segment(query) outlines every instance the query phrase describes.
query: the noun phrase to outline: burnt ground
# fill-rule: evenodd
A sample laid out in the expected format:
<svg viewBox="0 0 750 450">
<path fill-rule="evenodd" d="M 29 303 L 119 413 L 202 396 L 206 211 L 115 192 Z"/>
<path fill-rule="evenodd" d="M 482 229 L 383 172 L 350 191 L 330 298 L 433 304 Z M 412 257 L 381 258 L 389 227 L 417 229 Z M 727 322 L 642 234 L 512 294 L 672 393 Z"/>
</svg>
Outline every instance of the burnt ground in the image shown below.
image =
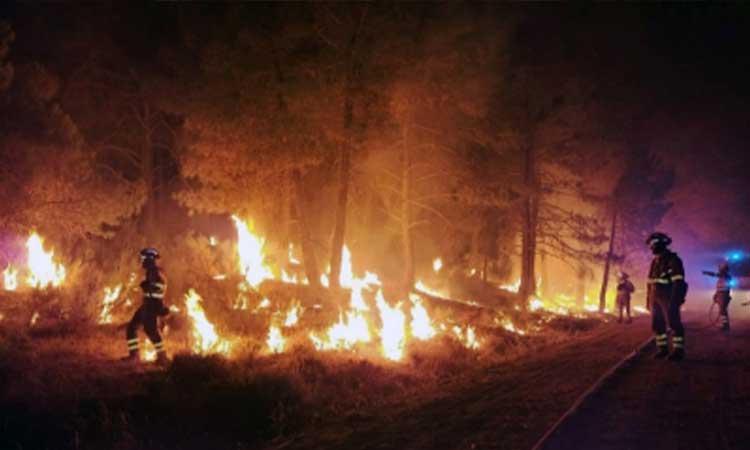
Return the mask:
<svg viewBox="0 0 750 450">
<path fill-rule="evenodd" d="M 388 411 L 383 410 L 364 412 L 358 416 L 335 420 L 300 435 L 275 443 L 274 449 L 522 449 L 531 448 L 544 432 L 575 400 L 591 384 L 605 371 L 627 353 L 633 350 L 650 335 L 648 317 L 638 317 L 632 325 L 607 324 L 585 337 L 544 349 L 519 361 L 499 366 L 486 372 L 484 376 L 472 383 L 445 392 L 442 397 L 423 404 L 406 406 Z"/>
<path fill-rule="evenodd" d="M 726 335 L 712 328 L 701 328 L 700 322 L 691 322 L 693 330 L 687 335 L 688 359 L 678 364 L 644 358 L 614 377 L 607 387 L 584 404 L 579 412 L 570 420 L 547 442 L 546 449 L 732 449 L 750 449 L 750 319 L 734 320 L 732 331 Z"/>
<path fill-rule="evenodd" d="M 647 317 L 641 317 L 631 326 L 610 325 L 584 340 L 577 340 L 520 362 L 499 367 L 474 384 L 423 405 L 362 415 L 358 420 L 343 420 L 275 445 L 275 449 L 529 449 L 597 377 L 650 334 Z M 732 332 L 726 335 L 706 325 L 702 314 L 688 316 L 688 358 L 680 363 L 652 360 L 652 346 L 605 382 L 601 390 L 587 399 L 573 416 L 569 417 L 541 448 L 550 449 L 750 449 L 750 319 L 734 320 Z"/>
</svg>

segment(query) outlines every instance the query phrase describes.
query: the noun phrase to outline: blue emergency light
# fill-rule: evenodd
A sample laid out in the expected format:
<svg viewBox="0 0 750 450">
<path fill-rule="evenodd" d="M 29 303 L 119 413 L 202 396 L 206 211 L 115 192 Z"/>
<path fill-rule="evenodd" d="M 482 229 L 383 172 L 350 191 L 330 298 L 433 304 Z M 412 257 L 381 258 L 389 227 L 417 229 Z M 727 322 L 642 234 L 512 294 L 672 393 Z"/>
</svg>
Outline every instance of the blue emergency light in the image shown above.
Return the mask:
<svg viewBox="0 0 750 450">
<path fill-rule="evenodd" d="M 739 284 L 738 280 L 735 278 L 731 278 L 733 279 L 729 280 L 729 284 L 728 282 L 730 288 L 737 288 Z"/>
<path fill-rule="evenodd" d="M 733 251 L 728 254 L 727 259 L 728 261 L 732 262 L 736 262 L 742 260 L 744 256 L 742 251 Z"/>
</svg>

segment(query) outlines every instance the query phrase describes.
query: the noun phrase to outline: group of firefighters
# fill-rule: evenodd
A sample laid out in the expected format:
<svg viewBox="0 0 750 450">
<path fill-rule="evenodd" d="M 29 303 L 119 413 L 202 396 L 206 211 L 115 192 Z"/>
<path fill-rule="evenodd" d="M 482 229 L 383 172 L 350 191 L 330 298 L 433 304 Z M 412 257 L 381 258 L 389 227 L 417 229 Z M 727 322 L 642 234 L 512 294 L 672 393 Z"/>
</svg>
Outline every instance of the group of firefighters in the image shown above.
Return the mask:
<svg viewBox="0 0 750 450">
<path fill-rule="evenodd" d="M 654 256 L 648 274 L 647 306 L 651 313 L 657 351 L 654 357 L 678 361 L 685 357 L 685 329 L 682 323 L 680 309 L 685 300 L 688 288 L 682 261 L 678 255 L 669 249 L 672 239 L 664 233 L 656 232 L 650 235 L 646 242 Z M 143 303 L 136 311 L 126 328 L 126 336 L 129 353 L 127 360 L 139 361 L 139 340 L 137 336 L 137 327 L 142 326 L 157 352 L 157 363 L 164 364 L 168 361 L 158 326 L 158 318 L 169 314 L 169 309 L 165 307 L 163 301 L 167 285 L 166 278 L 161 268 L 156 264 L 159 254 L 155 248 L 145 248 L 140 253 L 141 263 L 146 275 L 140 286 L 143 292 Z M 719 305 L 722 330 L 729 331 L 728 305 L 731 299 L 730 295 L 732 278 L 727 263 L 722 263 L 716 273 L 707 271 L 702 273 L 718 278 L 714 300 Z M 616 302 L 619 312 L 618 322 L 623 322 L 623 311 L 627 314 L 626 323 L 632 322 L 630 307 L 631 296 L 635 289 L 627 274 L 621 271 L 618 282 Z M 668 327 L 672 332 L 672 350 L 670 354 Z"/>
<path fill-rule="evenodd" d="M 685 273 L 682 261 L 678 255 L 669 249 L 672 239 L 664 233 L 656 232 L 650 235 L 646 242 L 654 256 L 649 270 L 647 284 L 647 306 L 651 313 L 657 351 L 654 356 L 659 359 L 682 360 L 685 355 L 685 328 L 682 323 L 680 309 L 685 300 L 688 288 L 685 278 Z M 730 330 L 728 311 L 732 281 L 728 263 L 723 262 L 719 265 L 718 272 L 703 271 L 703 274 L 717 278 L 716 289 L 713 300 L 718 304 L 722 331 L 726 332 Z M 627 316 L 626 322 L 631 323 L 630 303 L 631 296 L 635 289 L 627 273 L 621 272 L 618 280 L 616 302 L 619 312 L 618 322 L 623 322 L 623 311 Z M 672 332 L 672 353 L 669 352 L 669 342 L 668 327 Z"/>
</svg>

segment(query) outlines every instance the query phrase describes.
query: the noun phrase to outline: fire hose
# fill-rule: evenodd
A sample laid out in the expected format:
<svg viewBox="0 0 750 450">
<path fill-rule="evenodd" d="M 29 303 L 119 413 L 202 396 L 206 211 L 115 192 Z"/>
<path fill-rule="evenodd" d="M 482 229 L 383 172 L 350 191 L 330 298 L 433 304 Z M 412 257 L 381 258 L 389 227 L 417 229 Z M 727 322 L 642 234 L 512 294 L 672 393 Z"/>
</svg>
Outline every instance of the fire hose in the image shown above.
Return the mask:
<svg viewBox="0 0 750 450">
<path fill-rule="evenodd" d="M 653 342 L 653 337 L 649 337 L 639 345 L 631 352 L 626 355 L 604 373 L 585 391 L 580 395 L 570 407 L 541 437 L 532 448 L 532 450 L 541 450 L 547 442 L 563 424 L 569 418 L 576 413 L 583 403 L 590 397 L 601 389 L 605 382 L 621 369 L 643 352 L 643 350 Z"/>
</svg>

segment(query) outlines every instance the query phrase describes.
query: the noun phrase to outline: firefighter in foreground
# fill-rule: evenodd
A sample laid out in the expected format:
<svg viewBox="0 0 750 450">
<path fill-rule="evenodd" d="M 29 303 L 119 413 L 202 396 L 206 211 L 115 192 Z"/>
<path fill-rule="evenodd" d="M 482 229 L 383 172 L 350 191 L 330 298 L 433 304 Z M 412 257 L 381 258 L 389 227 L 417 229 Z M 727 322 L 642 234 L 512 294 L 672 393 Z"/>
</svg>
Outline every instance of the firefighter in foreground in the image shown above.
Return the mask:
<svg viewBox="0 0 750 450">
<path fill-rule="evenodd" d="M 631 295 L 635 290 L 634 285 L 630 282 L 628 273 L 620 272 L 617 288 L 617 293 L 616 302 L 619 312 L 618 323 L 622 323 L 623 317 L 623 310 L 626 310 L 627 316 L 626 323 L 632 323 L 630 303 L 631 305 Z"/>
<path fill-rule="evenodd" d="M 713 299 L 719 306 L 720 310 L 720 319 L 722 323 L 721 329 L 728 332 L 730 328 L 729 324 L 728 307 L 731 297 L 732 276 L 731 276 L 728 263 L 724 262 L 718 266 L 718 272 L 703 271 L 703 274 L 717 278 L 716 289 Z"/>
<path fill-rule="evenodd" d="M 685 355 L 685 331 L 681 318 L 680 309 L 685 300 L 687 289 L 683 264 L 679 256 L 668 248 L 672 241 L 670 237 L 663 233 L 655 232 L 649 236 L 647 243 L 654 255 L 650 268 L 648 279 L 647 304 L 652 314 L 652 328 L 655 334 L 655 339 L 657 347 L 655 358 L 660 359 L 664 358 L 677 361 L 682 360 Z M 667 325 L 672 331 L 672 354 L 669 353 L 669 338 L 667 332 Z"/>
<path fill-rule="evenodd" d="M 137 334 L 138 327 L 142 325 L 148 337 L 153 344 L 157 353 L 157 363 L 164 364 L 168 361 L 161 336 L 159 332 L 157 321 L 158 317 L 167 315 L 170 311 L 162 304 L 167 284 L 166 279 L 162 272 L 161 268 L 157 266 L 156 261 L 159 257 L 158 251 L 153 248 L 145 248 L 140 253 L 141 262 L 145 272 L 145 278 L 140 285 L 143 292 L 143 303 L 134 314 L 127 326 L 126 336 L 129 353 L 128 359 L 132 361 L 139 361 L 139 340 Z"/>
</svg>

